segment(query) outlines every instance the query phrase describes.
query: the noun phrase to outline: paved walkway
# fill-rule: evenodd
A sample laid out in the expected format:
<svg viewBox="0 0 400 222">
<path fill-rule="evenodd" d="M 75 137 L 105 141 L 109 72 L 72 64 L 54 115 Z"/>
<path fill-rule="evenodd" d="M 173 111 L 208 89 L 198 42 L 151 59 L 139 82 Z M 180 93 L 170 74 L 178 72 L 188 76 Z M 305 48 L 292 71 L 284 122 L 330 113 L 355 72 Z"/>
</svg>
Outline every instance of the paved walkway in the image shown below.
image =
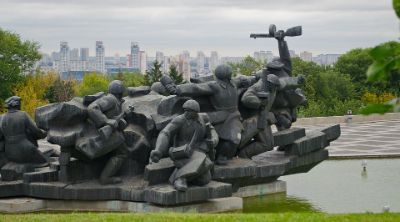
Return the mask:
<svg viewBox="0 0 400 222">
<path fill-rule="evenodd" d="M 328 149 L 331 157 L 400 157 L 400 120 L 391 120 L 389 121 L 385 121 L 361 123 L 341 124 L 341 135 L 338 140 L 332 142 Z M 298 127 L 304 127 L 308 130 L 313 130 L 322 126 L 307 126 L 303 125 Z"/>
</svg>

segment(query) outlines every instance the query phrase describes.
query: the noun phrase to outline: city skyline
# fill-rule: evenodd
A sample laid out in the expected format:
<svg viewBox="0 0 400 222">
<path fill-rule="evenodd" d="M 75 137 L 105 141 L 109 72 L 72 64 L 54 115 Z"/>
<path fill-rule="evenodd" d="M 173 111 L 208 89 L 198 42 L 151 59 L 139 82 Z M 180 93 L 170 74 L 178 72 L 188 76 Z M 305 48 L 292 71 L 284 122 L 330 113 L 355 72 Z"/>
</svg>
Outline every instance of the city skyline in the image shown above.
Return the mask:
<svg viewBox="0 0 400 222">
<path fill-rule="evenodd" d="M 253 51 L 268 50 L 276 52 L 276 44 L 275 40 L 258 39 L 249 39 L 249 33 L 267 32 L 269 24 L 274 23 L 278 28 L 284 29 L 298 25 L 303 25 L 303 36 L 288 39 L 289 47 L 297 51 L 309 51 L 315 54 L 328 53 L 343 53 L 353 48 L 362 47 L 371 47 L 383 42 L 398 39 L 399 25 L 389 1 L 339 0 L 333 2 L 328 0 L 282 1 L 264 1 L 252 0 L 244 2 L 223 0 L 215 1 L 182 1 L 178 0 L 166 3 L 162 1 L 133 1 L 123 0 L 115 2 L 101 1 L 60 1 L 40 0 L 34 1 L 22 0 L 18 1 L 0 0 L 2 6 L 0 10 L 0 27 L 20 34 L 23 39 L 38 41 L 42 46 L 40 50 L 48 54 L 57 49 L 60 41 L 64 40 L 77 47 L 91 46 L 94 41 L 102 40 L 107 47 L 105 56 L 112 56 L 116 53 L 123 55 L 129 54 L 129 45 L 131 41 L 140 42 L 142 48 L 150 55 L 155 55 L 156 50 L 172 56 L 186 50 L 193 54 L 200 50 L 207 53 L 214 51 L 226 56 L 239 56 L 252 55 Z"/>
</svg>

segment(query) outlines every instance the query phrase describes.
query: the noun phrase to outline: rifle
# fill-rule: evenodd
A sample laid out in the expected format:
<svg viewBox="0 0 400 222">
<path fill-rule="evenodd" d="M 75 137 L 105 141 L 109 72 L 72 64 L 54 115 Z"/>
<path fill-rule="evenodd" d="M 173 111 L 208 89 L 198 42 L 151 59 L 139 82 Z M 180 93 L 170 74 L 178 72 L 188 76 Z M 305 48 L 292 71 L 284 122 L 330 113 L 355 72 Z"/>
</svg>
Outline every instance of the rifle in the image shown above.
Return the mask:
<svg viewBox="0 0 400 222">
<path fill-rule="evenodd" d="M 272 23 L 269 27 L 269 31 L 267 34 L 263 33 L 256 34 L 254 33 L 250 34 L 250 38 L 255 38 L 253 39 L 260 38 L 273 38 L 277 37 L 278 33 L 283 33 L 283 34 L 282 38 L 286 36 L 293 37 L 302 35 L 302 26 L 297 26 L 290 28 L 285 31 L 282 30 L 276 31 L 276 26 L 273 24 Z"/>
</svg>

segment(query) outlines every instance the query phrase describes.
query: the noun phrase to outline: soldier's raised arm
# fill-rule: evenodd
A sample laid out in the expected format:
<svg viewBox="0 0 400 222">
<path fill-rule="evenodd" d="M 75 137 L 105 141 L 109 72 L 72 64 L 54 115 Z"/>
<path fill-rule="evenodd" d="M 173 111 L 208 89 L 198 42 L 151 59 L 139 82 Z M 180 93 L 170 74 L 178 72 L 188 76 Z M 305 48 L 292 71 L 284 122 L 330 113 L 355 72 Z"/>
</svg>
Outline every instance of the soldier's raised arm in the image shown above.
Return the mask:
<svg viewBox="0 0 400 222">
<path fill-rule="evenodd" d="M 107 100 L 107 97 L 102 97 L 89 105 L 87 111 L 88 109 L 88 114 L 90 118 L 96 125 L 96 127 L 101 127 L 106 125 L 109 119 L 107 117 L 104 113 L 105 112 L 112 109 L 113 108 L 113 104 L 112 102 Z"/>
<path fill-rule="evenodd" d="M 275 38 L 278 40 L 278 46 L 280 58 L 281 62 L 284 63 L 284 67 L 283 67 L 288 74 L 291 75 L 292 69 L 292 64 L 288 47 L 287 43 L 284 39 L 284 32 L 282 31 L 277 31 Z"/>
</svg>

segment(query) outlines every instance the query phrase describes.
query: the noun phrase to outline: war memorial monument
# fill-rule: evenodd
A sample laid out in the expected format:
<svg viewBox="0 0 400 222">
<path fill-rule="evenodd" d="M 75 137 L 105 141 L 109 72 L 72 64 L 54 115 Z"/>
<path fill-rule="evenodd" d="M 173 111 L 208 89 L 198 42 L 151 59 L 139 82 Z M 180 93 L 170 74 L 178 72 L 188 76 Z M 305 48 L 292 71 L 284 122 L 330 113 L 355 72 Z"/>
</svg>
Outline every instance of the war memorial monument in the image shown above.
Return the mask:
<svg viewBox="0 0 400 222">
<path fill-rule="evenodd" d="M 216 67 L 213 78 L 197 78 L 188 83 L 177 85 L 167 74 L 151 86 L 130 87 L 117 80 L 110 83 L 108 91 L 76 98 L 66 102 L 51 104 L 36 108 L 35 122 L 24 112 L 20 110 L 21 100 L 17 95 L 6 100 L 7 113 L 0 116 L 0 199 L 19 197 L 35 198 L 37 205 L 29 205 L 14 211 L 55 210 L 87 210 L 132 211 L 138 212 L 172 210 L 201 212 L 235 210 L 241 207 L 229 205 L 241 197 L 268 194 L 268 190 L 260 191 L 280 182 L 278 178 L 284 175 L 307 172 L 322 161 L 328 158 L 326 147 L 340 136 L 340 126 L 336 125 L 312 131 L 291 126 L 296 120 L 298 107 L 307 104 L 307 100 L 300 87 L 308 81 L 302 76 L 292 76 L 292 67 L 286 37 L 302 35 L 301 26 L 282 31 L 271 25 L 268 34 L 252 34 L 251 38 L 273 38 L 277 40 L 280 57 L 269 62 L 266 67 L 250 76 L 232 76 L 232 68 L 226 64 Z M 52 145 L 42 145 L 42 139 Z M 217 206 L 218 202 L 224 200 L 222 206 Z"/>
</svg>

